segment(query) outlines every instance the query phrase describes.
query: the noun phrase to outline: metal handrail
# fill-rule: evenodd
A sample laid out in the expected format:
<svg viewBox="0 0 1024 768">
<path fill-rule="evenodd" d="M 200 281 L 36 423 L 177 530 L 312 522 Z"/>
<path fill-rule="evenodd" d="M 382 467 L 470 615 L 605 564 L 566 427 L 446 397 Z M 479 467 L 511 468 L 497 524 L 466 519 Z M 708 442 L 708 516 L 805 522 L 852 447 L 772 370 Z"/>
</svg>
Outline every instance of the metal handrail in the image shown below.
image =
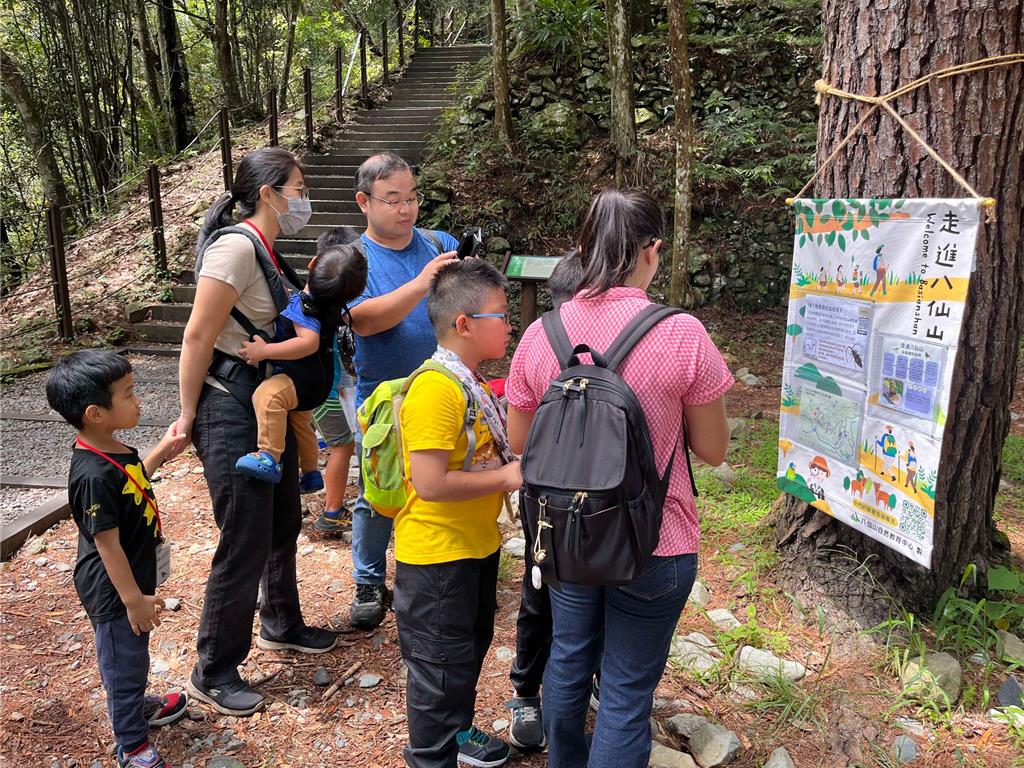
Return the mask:
<svg viewBox="0 0 1024 768">
<path fill-rule="evenodd" d="M 343 99 L 347 90 L 348 85 L 356 54 L 358 52 L 361 41 L 362 31 L 360 31 L 357 36 L 354 42 L 341 92 L 341 98 Z"/>
</svg>

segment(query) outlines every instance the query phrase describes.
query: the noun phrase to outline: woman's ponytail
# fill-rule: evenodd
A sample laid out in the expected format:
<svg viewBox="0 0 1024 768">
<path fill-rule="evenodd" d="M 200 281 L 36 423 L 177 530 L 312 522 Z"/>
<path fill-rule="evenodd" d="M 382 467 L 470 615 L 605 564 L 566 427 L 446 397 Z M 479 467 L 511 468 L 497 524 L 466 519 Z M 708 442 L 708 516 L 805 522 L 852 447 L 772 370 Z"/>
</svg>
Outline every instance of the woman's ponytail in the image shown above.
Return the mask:
<svg viewBox="0 0 1024 768">
<path fill-rule="evenodd" d="M 643 191 L 631 189 L 622 190 L 610 188 L 602 191 L 592 201 L 581 228 L 579 240 L 579 255 L 582 268 L 582 275 L 579 290 L 585 291 L 588 296 L 597 296 L 614 287 L 624 284 L 636 267 L 640 252 L 654 238 L 660 238 L 665 230 L 662 208 L 651 195 Z"/>
<path fill-rule="evenodd" d="M 208 210 L 198 236 L 196 249 L 199 254 L 211 234 L 234 223 L 234 210 L 237 203 L 240 215 L 243 219 L 255 214 L 261 188 L 265 186 L 276 188 L 286 184 L 291 172 L 297 168 L 302 170 L 302 166 L 291 152 L 281 147 L 266 147 L 249 152 L 239 163 L 232 186 L 232 192 L 226 192 L 215 201 Z"/>
<path fill-rule="evenodd" d="M 229 226 L 233 223 L 233 210 L 235 206 L 236 198 L 233 192 L 225 192 L 211 205 L 206 214 L 200 231 L 197 240 L 196 252 L 200 253 L 205 243 L 213 233 L 222 228 Z"/>
</svg>

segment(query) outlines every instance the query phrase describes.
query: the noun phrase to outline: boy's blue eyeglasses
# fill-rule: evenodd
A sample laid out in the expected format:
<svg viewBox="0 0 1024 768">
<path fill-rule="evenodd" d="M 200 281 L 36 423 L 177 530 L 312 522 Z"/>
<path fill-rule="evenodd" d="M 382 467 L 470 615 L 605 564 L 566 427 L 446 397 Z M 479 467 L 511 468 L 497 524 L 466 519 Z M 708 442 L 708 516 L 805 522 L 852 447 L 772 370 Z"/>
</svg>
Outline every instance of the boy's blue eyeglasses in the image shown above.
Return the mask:
<svg viewBox="0 0 1024 768">
<path fill-rule="evenodd" d="M 470 318 L 500 318 L 507 322 L 508 322 L 508 312 L 502 313 L 474 313 L 464 315 Z M 456 322 L 452 321 L 450 328 L 457 328 Z"/>
</svg>

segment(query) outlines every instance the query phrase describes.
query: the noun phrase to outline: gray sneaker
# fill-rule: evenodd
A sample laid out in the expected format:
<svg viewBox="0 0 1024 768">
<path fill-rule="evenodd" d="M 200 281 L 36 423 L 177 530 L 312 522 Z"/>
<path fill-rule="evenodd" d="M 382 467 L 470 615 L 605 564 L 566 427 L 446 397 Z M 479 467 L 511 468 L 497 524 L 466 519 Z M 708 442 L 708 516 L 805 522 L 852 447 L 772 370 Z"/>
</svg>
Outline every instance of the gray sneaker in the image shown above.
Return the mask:
<svg viewBox="0 0 1024 768">
<path fill-rule="evenodd" d="M 480 768 L 492 768 L 503 765 L 511 756 L 511 748 L 504 742 L 480 730 L 473 725 L 469 730 L 461 732 L 456 736 L 459 747 L 457 758 L 458 762 Z"/>
<path fill-rule="evenodd" d="M 383 585 L 357 584 L 350 610 L 350 625 L 358 629 L 371 630 L 380 625 L 392 603 L 392 592 Z"/>
<path fill-rule="evenodd" d="M 543 749 L 546 745 L 546 739 L 543 728 L 540 696 L 535 697 L 517 697 L 506 703 L 511 711 L 511 722 L 508 733 L 508 740 L 514 746 L 523 750 L 536 750 Z"/>
</svg>

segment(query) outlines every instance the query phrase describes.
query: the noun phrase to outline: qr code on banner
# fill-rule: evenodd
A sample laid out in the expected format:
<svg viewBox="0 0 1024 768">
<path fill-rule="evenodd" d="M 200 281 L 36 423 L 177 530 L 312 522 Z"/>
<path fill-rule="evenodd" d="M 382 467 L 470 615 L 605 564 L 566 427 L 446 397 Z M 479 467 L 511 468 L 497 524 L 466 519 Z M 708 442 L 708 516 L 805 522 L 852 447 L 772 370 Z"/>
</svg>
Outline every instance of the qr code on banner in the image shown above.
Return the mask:
<svg viewBox="0 0 1024 768">
<path fill-rule="evenodd" d="M 905 503 L 902 511 L 899 529 L 902 532 L 918 541 L 924 541 L 928 535 L 929 519 L 929 515 L 925 509 L 917 505 L 909 504 Z"/>
</svg>

